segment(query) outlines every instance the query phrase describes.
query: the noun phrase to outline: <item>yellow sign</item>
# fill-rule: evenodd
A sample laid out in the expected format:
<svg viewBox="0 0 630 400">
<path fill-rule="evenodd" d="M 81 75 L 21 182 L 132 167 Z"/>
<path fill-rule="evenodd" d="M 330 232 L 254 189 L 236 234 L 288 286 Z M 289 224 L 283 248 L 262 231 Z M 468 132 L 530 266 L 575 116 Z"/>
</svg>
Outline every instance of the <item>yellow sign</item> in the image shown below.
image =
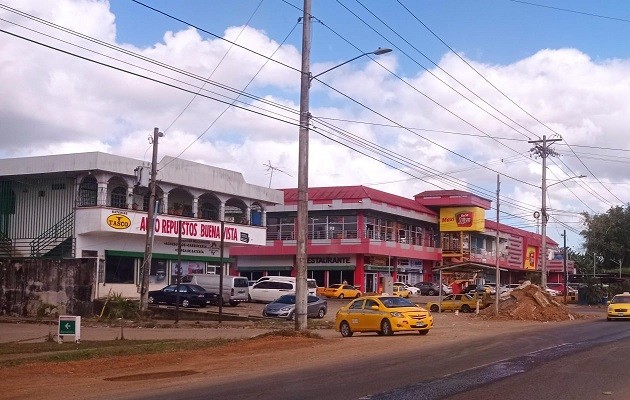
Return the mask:
<svg viewBox="0 0 630 400">
<path fill-rule="evenodd" d="M 122 214 L 111 214 L 111 215 L 107 217 L 107 224 L 112 228 L 119 230 L 128 229 L 131 225 L 131 220 L 126 215 Z"/>
<path fill-rule="evenodd" d="M 536 248 L 534 247 L 528 246 L 526 256 L 524 262 L 524 269 L 531 270 L 535 270 L 536 268 L 537 263 L 536 256 Z"/>
<path fill-rule="evenodd" d="M 481 232 L 485 230 L 485 209 L 478 207 L 457 207 L 453 208 L 440 208 L 440 231 L 477 231 Z"/>
</svg>

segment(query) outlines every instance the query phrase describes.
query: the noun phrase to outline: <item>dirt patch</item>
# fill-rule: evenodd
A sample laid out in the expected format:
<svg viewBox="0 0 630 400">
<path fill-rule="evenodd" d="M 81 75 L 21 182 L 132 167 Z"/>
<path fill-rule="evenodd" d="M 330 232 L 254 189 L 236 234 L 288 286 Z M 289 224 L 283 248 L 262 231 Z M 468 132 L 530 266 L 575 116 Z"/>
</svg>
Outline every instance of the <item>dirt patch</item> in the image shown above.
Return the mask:
<svg viewBox="0 0 630 400">
<path fill-rule="evenodd" d="M 543 322 L 554 321 L 562 321 L 586 318 L 583 316 L 573 312 L 565 305 L 556 301 L 553 297 L 536 285 L 526 282 L 521 287 L 513 290 L 507 295 L 504 295 L 499 302 L 499 311 L 497 316 L 494 305 L 480 311 L 479 317 L 485 319 L 519 320 L 528 321 L 539 321 Z"/>
</svg>

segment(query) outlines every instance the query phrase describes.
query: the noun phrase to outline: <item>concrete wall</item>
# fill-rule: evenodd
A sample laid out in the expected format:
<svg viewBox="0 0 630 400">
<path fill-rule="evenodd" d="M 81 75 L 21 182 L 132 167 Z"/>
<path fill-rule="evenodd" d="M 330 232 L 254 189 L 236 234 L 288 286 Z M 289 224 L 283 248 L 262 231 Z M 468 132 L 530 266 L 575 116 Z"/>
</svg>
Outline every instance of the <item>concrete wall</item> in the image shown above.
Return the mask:
<svg viewBox="0 0 630 400">
<path fill-rule="evenodd" d="M 94 285 L 96 281 L 96 259 L 70 259 L 58 260 L 36 259 L 1 259 L 0 264 L 0 315 L 36 316 L 39 309 L 48 304 L 56 306 L 58 315 L 72 315 L 89 316 L 93 315 L 93 299 Z"/>
</svg>

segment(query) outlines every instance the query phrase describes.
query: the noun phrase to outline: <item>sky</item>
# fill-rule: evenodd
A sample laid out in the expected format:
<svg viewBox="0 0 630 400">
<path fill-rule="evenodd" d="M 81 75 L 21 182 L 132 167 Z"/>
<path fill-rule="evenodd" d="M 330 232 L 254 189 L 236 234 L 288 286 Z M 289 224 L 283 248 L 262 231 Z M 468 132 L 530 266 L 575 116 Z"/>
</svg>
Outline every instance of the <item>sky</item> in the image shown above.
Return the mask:
<svg viewBox="0 0 630 400">
<path fill-rule="evenodd" d="M 487 219 L 496 219 L 497 188 L 499 193 L 499 222 L 532 231 L 540 231 L 540 220 L 533 215 L 542 208 L 542 159 L 530 150 L 544 139 L 552 139 L 546 165 L 548 236 L 562 245 L 565 229 L 569 248 L 582 253 L 582 213 L 597 214 L 628 202 L 630 191 L 630 136 L 626 133 L 630 118 L 630 7 L 626 1 L 564 0 L 513 1 L 509 0 L 458 1 L 454 0 L 316 0 L 312 3 L 310 69 L 313 75 L 336 67 L 313 80 L 310 89 L 309 186 L 363 185 L 410 198 L 423 191 L 446 189 L 466 190 L 493 201 L 493 209 L 486 212 Z M 0 0 L 0 122 L 0 158 L 99 151 L 151 161 L 151 145 L 147 139 L 156 127 L 165 134 L 159 143 L 159 158 L 168 155 L 241 172 L 248 183 L 275 188 L 297 187 L 298 169 L 298 132 L 303 0 L 132 1 L 58 0 Z M 366 55 L 379 47 L 393 50 L 380 56 Z"/>
</svg>

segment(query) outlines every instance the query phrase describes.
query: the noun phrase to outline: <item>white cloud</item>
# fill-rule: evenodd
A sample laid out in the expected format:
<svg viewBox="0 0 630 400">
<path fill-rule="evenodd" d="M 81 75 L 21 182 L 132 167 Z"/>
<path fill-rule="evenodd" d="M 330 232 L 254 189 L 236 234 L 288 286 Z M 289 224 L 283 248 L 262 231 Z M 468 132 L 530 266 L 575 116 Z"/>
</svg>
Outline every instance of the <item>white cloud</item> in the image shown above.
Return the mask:
<svg viewBox="0 0 630 400">
<path fill-rule="evenodd" d="M 507 99 L 452 54 L 445 54 L 439 63 L 452 77 L 435 68 L 430 71 L 470 98 L 476 107 L 423 70 L 401 72 L 396 52 L 376 58 L 407 81 L 403 83 L 367 59 L 336 69 L 320 79 L 383 115 L 378 116 L 314 81 L 311 93 L 313 116 L 364 121 L 422 129 L 414 130 L 327 120 L 331 123 L 421 166 L 409 172 L 425 180 L 410 180 L 409 176 L 322 137 L 318 132 L 335 133 L 317 120 L 310 136 L 310 186 L 374 184 L 376 188 L 410 197 L 419 192 L 440 187 L 480 191 L 484 197 L 494 198 L 497 171 L 510 176 L 502 178 L 502 193 L 530 209 L 540 208 L 540 162 L 529 157 L 527 138 L 558 133 L 571 145 L 630 148 L 627 130 L 629 110 L 630 63 L 627 59 L 596 62 L 577 49 L 544 49 L 511 65 L 488 65 L 470 59 L 466 60 L 511 98 Z M 48 49 L 5 34 L 0 44 L 0 73 L 4 80 L 0 108 L 1 157 L 100 150 L 147 160 L 148 136 L 156 126 L 165 131 L 172 123 L 160 147 L 160 156 L 183 154 L 184 158 L 242 172 L 250 183 L 269 186 L 269 164 L 284 171 L 274 171 L 272 187 L 296 187 L 297 179 L 299 73 L 269 61 L 246 91 L 262 96 L 258 101 L 242 97 L 258 113 L 277 112 L 292 125 L 232 107 L 217 101 L 188 93 Z M 106 2 L 62 0 L 45 4 L 35 0 L 8 2 L 16 8 L 134 52 L 233 88 L 243 89 L 266 62 L 263 58 L 216 38 L 207 38 L 192 28 L 164 33 L 163 41 L 144 48 L 116 42 L 116 21 Z M 609 160 L 610 151 L 592 148 L 572 147 L 588 167 L 584 166 L 562 142 L 553 146 L 563 154 L 554 168 L 559 177 L 587 174 L 591 192 L 574 185 L 573 193 L 558 185 L 549 194 L 554 208 L 579 211 L 585 208 L 576 196 L 601 213 L 618 200 L 594 181 L 593 174 L 603 182 L 627 182 L 626 159 Z M 198 92 L 203 82 L 40 25 L 3 10 L 0 16 L 167 76 L 165 77 L 2 23 L 2 28 L 111 65 Z M 263 30 L 228 26 L 223 35 L 248 48 L 299 69 L 301 51 L 290 45 L 281 46 Z M 207 82 L 200 93 L 230 103 L 237 95 Z M 607 187 L 621 199 L 628 199 L 630 186 L 610 183 Z M 312 71 L 321 71 L 336 65 L 338 61 L 313 62 Z M 469 92 L 478 94 L 506 115 L 501 115 Z M 519 109 L 514 102 L 544 123 L 551 131 Z M 449 173 L 446 182 L 441 173 Z M 464 135 L 431 130 L 458 132 Z"/>
</svg>

